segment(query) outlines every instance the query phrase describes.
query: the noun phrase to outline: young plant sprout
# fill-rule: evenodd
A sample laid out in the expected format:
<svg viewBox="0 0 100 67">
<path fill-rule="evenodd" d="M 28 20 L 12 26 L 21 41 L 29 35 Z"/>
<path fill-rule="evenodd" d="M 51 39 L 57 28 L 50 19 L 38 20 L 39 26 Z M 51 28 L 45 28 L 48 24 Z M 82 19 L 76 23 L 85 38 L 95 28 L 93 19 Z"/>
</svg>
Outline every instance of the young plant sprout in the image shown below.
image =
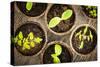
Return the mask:
<svg viewBox="0 0 100 67">
<path fill-rule="evenodd" d="M 29 11 L 32 9 L 33 3 L 31 2 L 27 2 L 26 5 L 26 9 Z"/>
<path fill-rule="evenodd" d="M 87 11 L 88 11 L 89 15 L 89 16 L 96 17 L 97 15 L 97 7 L 95 6 L 85 6 Z"/>
<path fill-rule="evenodd" d="M 62 53 L 62 48 L 59 44 L 55 44 L 55 49 L 54 47 L 55 53 L 56 54 L 51 54 L 52 59 L 53 57 L 53 62 L 56 63 L 60 63 L 60 60 L 58 56 Z"/>
<path fill-rule="evenodd" d="M 89 43 L 90 40 L 93 41 L 93 37 L 92 33 L 88 28 L 88 26 L 86 26 L 83 31 L 83 33 L 81 29 L 78 33 L 76 33 L 75 37 L 78 37 L 80 41 L 79 49 L 83 49 L 85 42 L 84 44 L 84 40 L 88 40 Z M 85 33 L 89 32 L 89 34 L 88 35 Z"/>
<path fill-rule="evenodd" d="M 28 49 L 28 50 L 34 47 L 35 47 L 36 44 L 39 44 L 42 40 L 43 39 L 39 37 L 35 37 L 33 32 L 30 32 L 26 38 L 24 37 L 22 32 L 20 31 L 18 35 L 14 38 L 15 43 L 17 43 L 17 45 L 22 47 L 22 50 Z"/>
<path fill-rule="evenodd" d="M 61 18 L 59 17 L 55 17 L 51 19 L 48 26 L 49 28 L 53 28 L 59 24 L 62 20 L 67 20 L 72 16 L 73 12 L 71 9 L 69 9 L 65 10 L 62 14 Z"/>
</svg>

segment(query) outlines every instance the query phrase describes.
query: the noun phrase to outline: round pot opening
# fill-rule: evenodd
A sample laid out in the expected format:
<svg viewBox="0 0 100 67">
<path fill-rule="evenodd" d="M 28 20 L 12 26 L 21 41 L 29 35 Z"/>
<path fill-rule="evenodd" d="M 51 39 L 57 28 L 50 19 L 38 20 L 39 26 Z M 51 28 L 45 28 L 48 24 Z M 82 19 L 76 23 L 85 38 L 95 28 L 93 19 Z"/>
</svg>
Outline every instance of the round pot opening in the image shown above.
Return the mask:
<svg viewBox="0 0 100 67">
<path fill-rule="evenodd" d="M 56 33 L 61 33 L 59 34 L 64 33 L 68 33 L 68 31 L 72 29 L 72 28 L 75 23 L 75 13 L 72 7 L 72 6 L 65 5 L 55 4 L 53 5 L 52 5 L 50 9 L 48 11 L 46 19 L 47 23 L 47 27 L 48 26 L 49 23 L 52 18 L 57 17 L 61 18 L 62 15 L 64 11 L 66 11 L 68 9 L 72 10 L 73 13 L 72 14 L 70 18 L 69 19 L 60 21 L 60 23 L 54 27 L 52 28 L 50 28 L 48 27 L 51 31 L 51 32 Z"/>
<path fill-rule="evenodd" d="M 39 24 L 36 24 L 36 22 L 31 22 L 33 23 L 28 23 L 24 24 L 17 29 L 15 33 L 15 39 L 17 37 L 16 41 L 15 46 L 18 51 L 19 52 L 24 55 L 26 56 L 30 56 L 38 54 L 41 52 L 46 43 L 46 36 L 45 31 L 41 28 Z M 17 42 L 20 40 L 21 41 L 21 45 L 20 42 Z"/>
<path fill-rule="evenodd" d="M 86 16 L 87 16 L 91 18 L 96 19 L 97 17 L 97 7 L 95 6 L 81 6 L 82 9 Z"/>
<path fill-rule="evenodd" d="M 58 56 L 57 55 L 58 59 L 59 57 L 60 63 L 72 62 L 72 58 L 73 58 L 71 51 L 69 51 L 69 49 L 64 43 L 60 42 L 53 42 L 49 43 L 49 45 L 44 52 L 42 58 L 42 63 L 44 64 L 48 64 L 55 63 L 54 60 L 54 58 L 50 55 L 55 54 L 55 45 L 58 44 L 61 46 L 62 50 L 61 54 Z"/>
<path fill-rule="evenodd" d="M 71 41 L 71 45 L 74 50 L 79 54 L 87 55 L 88 54 L 92 52 L 95 48 L 97 44 L 97 34 L 94 28 L 88 25 L 83 25 L 79 27 L 72 33 Z"/>
<path fill-rule="evenodd" d="M 28 2 L 16 2 L 17 7 L 19 8 L 21 12 L 28 16 L 34 17 L 39 16 L 42 14 L 43 14 L 47 7 L 47 4 L 45 3 L 33 3 L 32 1 L 32 6 L 29 11 L 26 7 L 26 6 Z"/>
</svg>

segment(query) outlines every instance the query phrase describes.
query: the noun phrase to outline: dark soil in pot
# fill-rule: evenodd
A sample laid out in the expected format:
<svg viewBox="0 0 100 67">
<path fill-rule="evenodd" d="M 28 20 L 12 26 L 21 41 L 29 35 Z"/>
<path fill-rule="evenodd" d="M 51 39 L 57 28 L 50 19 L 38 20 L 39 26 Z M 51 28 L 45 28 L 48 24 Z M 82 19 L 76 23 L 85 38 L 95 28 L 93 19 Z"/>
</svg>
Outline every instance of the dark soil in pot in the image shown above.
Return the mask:
<svg viewBox="0 0 100 67">
<path fill-rule="evenodd" d="M 45 51 L 43 57 L 43 63 L 45 64 L 49 64 L 53 63 L 53 57 L 52 59 L 51 54 L 54 54 L 55 52 L 54 48 L 55 44 L 53 44 L 49 46 Z M 69 51 L 65 46 L 61 45 L 62 49 L 62 53 L 58 56 L 60 59 L 60 61 L 61 63 L 70 62 L 72 61 L 72 56 L 70 52 Z"/>
<path fill-rule="evenodd" d="M 59 23 L 56 27 L 52 28 L 51 29 L 56 32 L 58 33 L 62 33 L 66 32 L 71 29 L 74 24 L 75 19 L 75 15 L 74 11 L 71 6 L 65 5 L 56 4 L 52 6 L 48 12 L 47 17 L 47 22 L 49 23 L 50 20 L 54 17 L 61 17 L 62 13 L 67 9 L 69 9 L 73 10 L 73 14 L 68 20 L 64 20 Z"/>
<path fill-rule="evenodd" d="M 22 48 L 23 47 L 16 44 L 15 45 L 16 49 L 22 54 L 27 56 L 31 56 L 37 54 L 39 52 L 40 52 L 44 45 L 46 40 L 45 38 L 45 34 L 42 28 L 37 24 L 34 23 L 36 22 L 32 23 L 28 23 L 24 24 L 17 29 L 15 35 L 15 36 L 19 34 L 20 30 L 23 34 L 23 37 L 27 37 L 30 32 L 33 32 L 35 37 L 41 37 L 42 39 L 43 40 L 39 43 L 35 44 L 35 47 L 32 48 L 28 50 L 27 49 L 23 50 Z M 23 44 L 22 43 L 22 45 L 23 45 Z"/>
<path fill-rule="evenodd" d="M 27 15 L 28 16 L 35 17 L 40 15 L 46 10 L 47 6 L 47 4 L 45 3 L 31 3 L 33 4 L 31 10 L 29 12 L 26 8 L 26 3 L 28 2 L 16 2 L 16 3 L 18 7 L 21 11 L 23 13 Z"/>
<path fill-rule="evenodd" d="M 79 27 L 74 33 L 71 40 L 72 44 L 72 46 L 76 52 L 81 53 L 79 54 L 84 54 L 84 55 L 88 54 L 94 50 L 97 44 L 97 35 L 95 30 L 90 27 L 88 27 L 88 32 L 87 30 L 86 35 L 89 35 L 90 34 L 89 30 L 90 30 L 93 36 L 93 40 L 91 41 L 90 39 L 89 42 L 87 38 L 86 40 L 85 38 L 83 48 L 80 49 L 79 47 L 82 41 L 81 41 L 78 39 L 80 38 L 75 36 L 77 32 L 78 33 L 80 31 L 83 31 L 85 27 L 86 26 L 81 26 L 83 27 Z M 84 32 L 82 32 L 82 33 L 83 33 Z"/>
<path fill-rule="evenodd" d="M 95 6 L 82 6 L 81 5 L 82 9 L 86 15 L 87 16 L 91 18 L 95 18 L 93 19 L 97 18 L 97 7 Z"/>
</svg>

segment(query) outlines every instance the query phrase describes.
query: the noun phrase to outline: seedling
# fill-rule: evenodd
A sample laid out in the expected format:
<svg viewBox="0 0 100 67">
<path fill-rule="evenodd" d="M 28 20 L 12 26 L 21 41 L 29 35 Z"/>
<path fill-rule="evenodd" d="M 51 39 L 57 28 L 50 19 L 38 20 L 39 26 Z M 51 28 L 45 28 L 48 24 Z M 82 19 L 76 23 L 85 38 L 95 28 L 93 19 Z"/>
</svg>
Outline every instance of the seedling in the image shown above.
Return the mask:
<svg viewBox="0 0 100 67">
<path fill-rule="evenodd" d="M 35 37 L 33 32 L 30 32 L 26 38 L 24 37 L 22 32 L 20 31 L 18 35 L 14 38 L 14 40 L 17 45 L 22 47 L 22 50 L 28 49 L 29 50 L 34 47 L 35 47 L 36 44 L 40 44 L 40 43 L 42 40 L 43 39 L 39 37 Z"/>
<path fill-rule="evenodd" d="M 55 53 L 56 54 L 51 54 L 52 59 L 53 57 L 53 62 L 56 63 L 60 63 L 61 62 L 58 56 L 62 53 L 62 48 L 59 44 L 55 44 L 55 49 L 54 47 Z"/>
<path fill-rule="evenodd" d="M 33 3 L 31 2 L 27 2 L 26 5 L 26 9 L 29 11 L 32 9 Z"/>
<path fill-rule="evenodd" d="M 88 29 L 88 26 L 85 26 L 84 31 L 83 29 L 83 33 L 81 29 L 78 33 L 76 33 L 75 37 L 78 37 L 80 41 L 79 49 L 83 49 L 85 42 L 84 44 L 84 40 L 88 40 L 89 43 L 91 39 L 92 42 L 93 40 L 93 36 L 92 32 Z M 88 36 L 87 33 L 87 32 L 89 32 Z"/>
<path fill-rule="evenodd" d="M 59 17 L 55 17 L 51 19 L 48 26 L 49 28 L 53 28 L 59 24 L 62 20 L 67 20 L 72 16 L 73 12 L 71 9 L 69 9 L 65 10 L 62 14 L 61 18 Z"/>
<path fill-rule="evenodd" d="M 89 14 L 89 16 L 96 17 L 97 15 L 97 9 L 96 11 L 97 7 L 95 6 L 85 6 L 85 7 Z"/>
</svg>

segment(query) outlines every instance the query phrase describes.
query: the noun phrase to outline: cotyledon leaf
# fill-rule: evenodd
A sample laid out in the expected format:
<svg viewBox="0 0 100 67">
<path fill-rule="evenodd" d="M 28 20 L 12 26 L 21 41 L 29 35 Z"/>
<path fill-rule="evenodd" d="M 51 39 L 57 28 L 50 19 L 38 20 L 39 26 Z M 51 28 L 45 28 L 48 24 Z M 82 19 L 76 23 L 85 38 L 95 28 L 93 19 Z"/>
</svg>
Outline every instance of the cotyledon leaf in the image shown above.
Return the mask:
<svg viewBox="0 0 100 67">
<path fill-rule="evenodd" d="M 34 37 L 34 36 L 33 32 L 30 32 L 28 36 L 31 41 Z"/>
<path fill-rule="evenodd" d="M 63 20 L 66 20 L 70 18 L 72 16 L 73 12 L 71 9 L 68 9 L 66 10 L 62 13 L 61 19 Z"/>
<path fill-rule="evenodd" d="M 93 36 L 91 31 L 90 30 L 90 35 L 89 35 L 91 39 L 92 40 L 93 40 Z"/>
<path fill-rule="evenodd" d="M 83 33 L 84 33 L 84 36 L 88 30 L 88 26 L 86 26 Z"/>
<path fill-rule="evenodd" d="M 55 17 L 51 19 L 48 25 L 49 28 L 53 28 L 59 24 L 61 20 L 61 18 L 57 17 Z"/>
<path fill-rule="evenodd" d="M 75 37 L 79 36 L 82 32 L 83 31 L 78 31 L 80 32 L 76 33 Z"/>
<path fill-rule="evenodd" d="M 55 63 L 60 63 L 60 59 L 55 55 L 57 54 L 53 54 L 51 55 L 53 59 L 54 64 Z"/>
<path fill-rule="evenodd" d="M 84 41 L 81 41 L 81 45 L 80 43 L 79 49 L 82 49 L 84 45 Z"/>
<path fill-rule="evenodd" d="M 30 42 L 30 46 L 33 47 L 35 47 L 35 43 L 34 42 Z"/>
<path fill-rule="evenodd" d="M 62 47 L 58 44 L 55 44 L 55 53 L 58 57 L 60 55 L 62 51 Z"/>
<path fill-rule="evenodd" d="M 18 35 L 18 37 L 21 41 L 23 38 L 23 33 L 20 31 Z"/>
<path fill-rule="evenodd" d="M 39 43 L 43 40 L 41 39 L 43 38 L 37 37 L 35 39 L 34 37 L 34 42 Z"/>
<path fill-rule="evenodd" d="M 23 47 L 26 49 L 30 49 L 30 45 L 29 47 L 28 42 L 24 42 Z"/>
<path fill-rule="evenodd" d="M 22 46 L 22 41 L 20 40 L 18 40 L 17 44 L 20 46 Z"/>
<path fill-rule="evenodd" d="M 27 2 L 26 4 L 26 8 L 29 12 L 32 8 L 33 3 L 31 2 Z"/>
</svg>

